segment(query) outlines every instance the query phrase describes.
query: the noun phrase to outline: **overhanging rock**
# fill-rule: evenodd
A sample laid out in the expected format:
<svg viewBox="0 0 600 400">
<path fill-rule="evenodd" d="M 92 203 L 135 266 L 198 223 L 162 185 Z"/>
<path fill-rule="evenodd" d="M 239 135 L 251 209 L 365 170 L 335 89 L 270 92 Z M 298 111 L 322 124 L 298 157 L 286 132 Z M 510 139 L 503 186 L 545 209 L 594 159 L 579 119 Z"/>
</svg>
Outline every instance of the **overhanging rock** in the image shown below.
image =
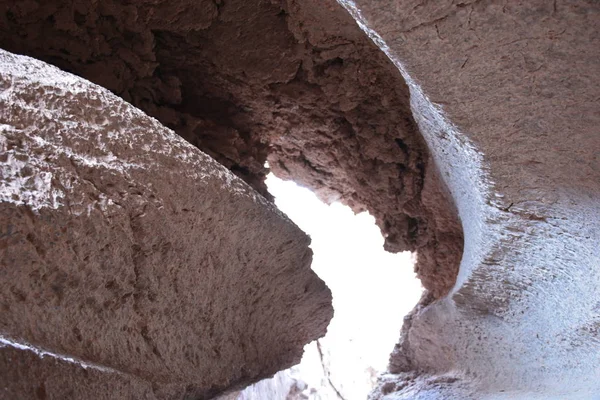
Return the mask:
<svg viewBox="0 0 600 400">
<path fill-rule="evenodd" d="M 411 90 L 411 108 L 458 210 L 464 233 L 465 246 L 457 281 L 447 297 L 417 308 L 404 328 L 403 339 L 391 361 L 391 371 L 399 375 L 386 377 L 373 397 L 391 399 L 481 399 L 494 398 L 543 399 L 591 399 L 600 393 L 600 291 L 600 134 L 600 88 L 599 3 L 587 1 L 541 1 L 515 2 L 493 1 L 453 2 L 379 1 L 341 1 L 402 72 Z"/>
<path fill-rule="evenodd" d="M 356 212 L 369 211 L 384 234 L 386 250 L 418 252 L 417 274 L 426 289 L 436 297 L 444 296 L 454 284 L 462 251 L 463 236 L 454 207 L 437 176 L 425 144 L 410 111 L 409 90 L 400 73 L 335 0 L 216 0 L 131 1 L 111 0 L 84 2 L 72 0 L 28 1 L 0 0 L 0 48 L 40 59 L 103 86 L 147 113 L 211 156 L 268 198 L 264 179 L 269 170 L 281 178 L 290 179 L 311 189 L 325 202 L 342 201 Z"/>
<path fill-rule="evenodd" d="M 330 291 L 310 269 L 309 238 L 267 201 L 223 167 L 148 116 L 102 88 L 36 60 L 1 51 L 0 56 L 0 260 L 0 308 L 0 332 L 4 341 L 29 345 L 49 353 L 66 356 L 88 364 L 131 375 L 155 384 L 165 383 L 194 385 L 196 397 L 210 396 L 231 387 L 251 383 L 299 361 L 304 344 L 323 335 L 332 314 Z"/>
</svg>

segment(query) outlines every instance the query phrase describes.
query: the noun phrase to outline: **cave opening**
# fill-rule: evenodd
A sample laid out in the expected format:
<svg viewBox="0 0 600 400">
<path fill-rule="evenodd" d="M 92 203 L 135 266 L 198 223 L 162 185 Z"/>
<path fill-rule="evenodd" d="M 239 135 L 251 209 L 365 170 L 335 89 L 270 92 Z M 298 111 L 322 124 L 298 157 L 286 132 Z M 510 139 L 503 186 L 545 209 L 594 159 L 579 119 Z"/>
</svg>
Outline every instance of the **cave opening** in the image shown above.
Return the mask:
<svg viewBox="0 0 600 400">
<path fill-rule="evenodd" d="M 266 182 L 269 191 L 275 198 L 275 204 L 310 237 L 313 254 L 312 268 L 325 282 L 332 291 L 335 314 L 326 336 L 305 346 L 304 356 L 301 363 L 243 391 L 237 399 L 244 400 L 262 399 L 268 392 L 272 399 L 285 398 L 291 393 L 310 399 L 357 400 L 366 398 L 374 387 L 378 375 L 386 371 L 390 354 L 398 340 L 403 318 L 417 303 L 422 294 L 423 289 L 414 272 L 414 256 L 409 252 L 393 254 L 384 250 L 384 239 L 372 216 L 367 212 L 356 214 L 347 206 L 339 203 L 325 204 L 313 192 L 290 181 L 284 181 L 269 173 Z"/>
<path fill-rule="evenodd" d="M 268 199 L 273 198 L 264 181 L 269 171 L 313 190 L 323 201 L 343 203 L 356 213 L 369 211 L 374 234 L 390 254 L 411 251 L 419 255 L 415 273 L 432 298 L 442 298 L 454 284 L 463 244 L 462 231 L 454 208 L 440 180 L 411 110 L 409 89 L 398 70 L 335 0 L 265 1 L 232 0 L 223 2 L 184 0 L 152 6 L 144 2 L 74 3 L 70 0 L 31 5 L 7 4 L 6 18 L 0 18 L 0 47 L 46 61 L 103 86 L 156 119 L 219 162 Z M 403 316 L 408 310 L 389 300 L 391 315 L 385 315 L 368 327 L 377 330 L 386 320 L 394 323 L 392 344 L 386 345 L 385 364 L 393 343 L 397 343 Z M 388 277 L 377 282 L 378 295 L 384 292 L 397 297 L 399 289 L 384 290 L 382 286 L 396 281 Z M 373 268 L 362 271 L 371 274 Z"/>
<path fill-rule="evenodd" d="M 255 191 L 276 204 L 313 238 L 314 267 L 332 289 L 337 316 L 326 337 L 306 350 L 307 375 L 301 367 L 276 374 L 277 385 L 291 378 L 300 398 L 363 399 L 376 375 L 386 369 L 397 378 L 382 376 L 373 398 L 454 398 L 464 383 L 476 387 L 477 399 L 489 394 L 500 399 L 527 391 L 594 396 L 598 385 L 586 382 L 597 375 L 598 306 L 595 302 L 596 227 L 597 161 L 596 109 L 588 108 L 598 97 L 595 82 L 598 56 L 591 50 L 598 13 L 589 4 L 546 4 L 542 1 L 505 6 L 495 2 L 393 2 L 389 8 L 376 1 L 311 0 L 114 0 L 82 2 L 77 0 L 0 0 L 0 48 L 42 60 L 97 84 L 119 97 L 101 112 L 120 110 L 99 121 L 111 121 L 124 135 L 105 144 L 120 146 L 135 135 L 125 129 L 120 109 L 146 113 L 141 119 L 169 137 L 165 150 L 183 138 L 222 165 L 211 164 L 230 184 L 233 178 L 221 165 L 243 180 L 240 187 L 278 217 L 256 219 L 267 222 L 261 238 L 247 224 L 226 236 L 225 256 L 256 239 L 246 253 L 253 256 L 271 238 L 305 244 L 294 263 L 266 256 L 256 263 L 272 273 L 283 265 L 291 275 L 277 274 L 279 283 L 263 277 L 254 287 L 236 273 L 218 273 L 206 299 L 229 306 L 231 281 L 250 293 L 232 307 L 189 307 L 176 318 L 152 331 L 146 320 L 163 321 L 150 303 L 160 298 L 151 287 L 164 274 L 139 265 L 159 265 L 151 259 L 198 252 L 199 245 L 214 245 L 213 238 L 192 241 L 176 228 L 150 246 L 165 223 L 144 231 L 137 203 L 130 202 L 135 213 L 119 214 L 137 235 L 120 234 L 110 245 L 134 241 L 131 253 L 99 247 L 98 269 L 86 253 L 81 264 L 53 258 L 53 266 L 99 272 L 120 254 L 133 273 L 98 284 L 87 277 L 67 286 L 66 272 L 31 274 L 19 267 L 6 269 L 49 292 L 61 307 L 20 290 L 8 291 L 4 309 L 19 333 L 65 351 L 34 360 L 35 347 L 0 337 L 0 350 L 30 350 L 17 370 L 12 351 L 0 362 L 0 372 L 21 374 L 18 384 L 38 384 L 34 397 L 53 398 L 51 380 L 38 372 L 52 359 L 54 371 L 69 376 L 97 376 L 104 389 L 113 390 L 118 379 L 144 386 L 156 398 L 163 382 L 173 377 L 187 386 L 170 398 L 208 398 L 234 392 L 298 361 L 303 344 L 323 334 L 331 313 L 329 291 L 312 291 L 293 273 L 309 271 L 307 239 L 297 230 L 296 241 L 274 231 L 278 218 L 295 228 Z M 38 268 L 38 259 L 63 253 L 45 250 L 68 219 L 57 216 L 42 221 L 11 209 L 24 224 L 23 253 L 34 255 L 23 265 Z M 161 190 L 166 199 L 187 200 L 182 215 L 209 203 L 207 222 L 220 210 L 222 190 L 211 191 L 214 196 L 187 198 L 196 181 Z M 65 104 L 53 82 L 31 95 L 29 84 L 17 104 Z M 206 310 L 207 322 L 229 317 L 234 323 L 220 330 L 189 336 L 183 328 L 195 328 L 197 310 Z M 313 190 L 317 197 L 332 206 L 322 213 L 304 196 L 267 177 L 269 172 Z M 402 324 L 402 317 L 417 300 L 418 294 L 402 305 L 400 282 L 422 284 L 425 294 Z M 394 260 L 389 271 L 363 248 L 365 231 L 372 232 L 380 256 Z M 62 353 L 116 367 L 111 376 L 99 368 L 73 368 L 73 359 Z M 358 230 L 329 219 L 339 211 L 370 223 Z M 164 337 L 174 330 L 177 345 L 161 353 L 153 334 Z M 103 206 L 98 175 L 82 193 Z M 131 304 L 136 323 L 117 326 L 114 316 Z M 296 306 L 299 298 L 322 301 L 326 313 Z M 128 344 L 139 342 L 146 356 L 125 358 L 141 348 L 111 342 L 113 332 Z M 412 274 L 405 252 L 418 255 L 413 268 L 418 280 L 393 275 L 402 271 Z M 31 154 L 20 153 L 18 179 L 33 177 L 30 166 L 20 167 Z M 69 302 L 62 292 L 80 285 L 92 286 Z M 34 113 L 22 114 L 3 113 L 12 121 L 27 122 Z M 220 213 L 239 223 L 237 204 Z M 118 301 L 98 301 L 87 293 L 113 294 Z M 1 130 L 15 137 L 25 131 L 4 123 Z M 259 290 L 277 295 L 263 297 L 264 303 L 248 301 Z M 67 329 L 55 320 L 73 318 L 76 329 Z M 27 324 L 33 308 L 45 323 Z M 217 270 L 208 250 L 206 266 L 201 273 Z M 169 216 L 160 221 L 184 224 L 189 218 Z M 77 304 L 94 310 L 86 315 L 71 311 Z M 288 394 L 252 397 L 251 387 L 245 398 L 289 398 Z M 127 186 L 122 194 L 137 198 L 137 186 Z M 287 336 L 298 341 L 271 352 Z M 165 183 L 158 173 L 147 181 L 161 187 Z M 65 382 L 69 394 L 83 379 Z M 331 390 L 325 395 L 311 397 L 323 385 Z M 78 122 L 59 133 L 78 133 Z M 0 238 L 14 235 L 12 221 Z M 315 223 L 294 214 L 306 210 Z M 257 336 L 246 332 L 249 325 L 259 327 Z M 334 252 L 330 259 L 320 253 L 321 247 Z M 164 308 L 164 316 L 173 317 L 173 307 Z M 179 236 L 183 251 L 171 246 Z M 58 360 L 69 362 L 68 369 L 58 368 Z M 183 172 L 195 172 L 197 165 L 187 165 Z M 106 242 L 90 239 L 92 249 Z M 9 150 L 23 146 L 18 137 Z M 44 120 L 42 133 L 54 125 Z M 289 317 L 289 307 L 303 312 Z M 98 228 L 100 239 L 111 236 Z M 583 382 L 585 394 L 573 382 Z M 286 290 L 290 281 L 298 292 Z M 32 83 L 21 73 L 19 81 Z M 268 312 L 276 304 L 279 314 Z M 201 292 L 195 287 L 184 294 Z"/>
<path fill-rule="evenodd" d="M 74 5 L 71 0 L 61 0 L 42 5 L 7 4 L 5 18 L 0 18 L 0 48 L 43 60 L 101 85 L 156 119 L 236 174 L 267 199 L 272 199 L 264 181 L 269 171 L 314 190 L 323 201 L 344 203 L 356 212 L 369 211 L 384 235 L 386 250 L 393 252 L 411 251 L 419 253 L 416 273 L 433 298 L 442 298 L 455 283 L 463 242 L 462 229 L 450 197 L 439 178 L 411 109 L 409 88 L 396 67 L 335 0 L 239 1 L 185 0 L 157 5 L 114 1 Z"/>
</svg>

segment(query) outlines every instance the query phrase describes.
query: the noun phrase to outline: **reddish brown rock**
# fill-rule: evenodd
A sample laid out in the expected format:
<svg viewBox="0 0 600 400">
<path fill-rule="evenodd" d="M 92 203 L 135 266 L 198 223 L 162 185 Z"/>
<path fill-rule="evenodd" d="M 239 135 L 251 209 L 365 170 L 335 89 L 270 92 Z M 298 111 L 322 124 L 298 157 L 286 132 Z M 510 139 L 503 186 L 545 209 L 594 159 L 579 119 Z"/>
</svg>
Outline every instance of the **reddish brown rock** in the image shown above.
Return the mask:
<svg viewBox="0 0 600 400">
<path fill-rule="evenodd" d="M 101 84 L 156 118 L 211 155 L 264 194 L 265 159 L 279 176 L 292 178 L 316 190 L 327 201 L 339 199 L 357 210 L 368 209 L 376 218 L 390 250 L 412 249 L 419 252 L 418 273 L 429 292 L 408 319 L 391 361 L 391 372 L 373 397 L 446 399 L 451 398 L 592 398 L 600 391 L 597 378 L 600 372 L 598 275 L 600 227 L 598 138 L 600 89 L 598 78 L 598 3 L 593 1 L 449 1 L 373 0 L 342 1 L 394 65 L 367 39 L 333 0 L 321 1 L 114 1 L 81 3 L 67 0 L 51 1 L 0 1 L 0 46 L 39 57 Z M 19 195 L 33 196 L 46 183 L 42 178 L 31 191 L 19 191 Z"/>
<path fill-rule="evenodd" d="M 0 399 L 5 400 L 25 399 L 56 400 L 62 399 L 81 400 L 143 399 L 152 400 L 158 399 L 152 389 L 152 385 L 130 376 L 111 371 L 103 371 L 93 368 L 84 368 L 79 365 L 48 356 L 41 358 L 32 352 L 4 346 L 0 351 Z"/>
<path fill-rule="evenodd" d="M 126 399 L 163 400 L 203 400 L 207 399 L 230 400 L 235 400 L 237 391 L 228 392 L 224 395 L 215 397 L 192 384 L 164 384 L 147 382 L 138 377 L 113 370 L 85 365 L 68 361 L 48 355 L 39 355 L 33 351 L 7 346 L 0 348 L 0 400 L 38 399 L 43 400 L 103 400 Z"/>
<path fill-rule="evenodd" d="M 370 210 L 386 239 L 386 248 L 391 251 L 416 250 L 419 255 L 417 272 L 425 287 L 440 298 L 454 283 L 462 249 L 462 231 L 453 205 L 438 182 L 428 152 L 410 112 L 408 87 L 394 66 L 335 0 L 272 1 L 254 0 L 209 0 L 76 2 L 71 0 L 17 2 L 0 0 L 0 47 L 39 58 L 102 85 L 156 118 L 227 167 L 267 197 L 264 181 L 266 159 L 275 175 L 292 179 L 316 191 L 326 201 L 340 200 L 357 211 Z"/>
<path fill-rule="evenodd" d="M 0 336 L 156 383 L 192 384 L 200 398 L 268 376 L 298 361 L 304 344 L 324 334 L 332 312 L 330 291 L 310 269 L 311 254 L 308 237 L 267 201 L 223 167 L 148 116 L 102 88 L 36 60 L 0 52 L 0 269 Z"/>
</svg>

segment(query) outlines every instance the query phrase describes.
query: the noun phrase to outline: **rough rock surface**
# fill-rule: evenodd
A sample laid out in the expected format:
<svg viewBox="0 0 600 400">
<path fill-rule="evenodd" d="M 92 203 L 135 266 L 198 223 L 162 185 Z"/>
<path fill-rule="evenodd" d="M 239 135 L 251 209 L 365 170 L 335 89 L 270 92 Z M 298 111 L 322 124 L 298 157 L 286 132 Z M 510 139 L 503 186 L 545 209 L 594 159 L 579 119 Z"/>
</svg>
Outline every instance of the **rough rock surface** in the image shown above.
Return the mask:
<svg viewBox="0 0 600 400">
<path fill-rule="evenodd" d="M 185 398 L 185 389 L 173 390 L 165 398 L 160 395 L 165 392 L 164 388 L 155 390 L 151 384 L 134 377 L 112 371 L 89 368 L 83 368 L 77 364 L 49 356 L 41 358 L 33 352 L 7 346 L 0 348 L 0 400 L 27 400 L 31 399 L 48 400 L 91 400 L 138 399 L 155 400 L 173 398 Z"/>
<path fill-rule="evenodd" d="M 402 72 L 411 89 L 411 106 L 416 120 L 456 204 L 465 236 L 465 248 L 456 284 L 447 297 L 432 303 L 429 297 L 407 318 L 403 339 L 391 361 L 391 371 L 399 375 L 387 377 L 374 397 L 393 399 L 446 399 L 450 398 L 499 399 L 593 399 L 600 393 L 600 290 L 600 106 L 600 3 L 593 1 L 444 1 L 345 1 L 345 5 Z"/>
<path fill-rule="evenodd" d="M 0 46 L 47 60 L 101 84 L 149 113 L 210 154 L 262 192 L 266 158 L 275 172 L 318 190 L 324 199 L 340 199 L 357 209 L 368 208 L 376 217 L 391 250 L 419 250 L 419 273 L 430 292 L 407 319 L 389 370 L 375 396 L 392 399 L 591 398 L 598 393 L 600 304 L 599 295 L 600 235 L 599 84 L 598 1 L 504 1 L 340 0 L 396 65 L 389 63 L 332 1 L 158 1 L 52 1 L 0 1 Z M 457 206 L 458 226 L 452 204 Z"/>
<path fill-rule="evenodd" d="M 203 390 L 193 385 L 152 383 L 135 376 L 109 369 L 90 366 L 83 367 L 78 363 L 48 355 L 36 351 L 0 344 L 0 400 L 113 400 L 117 399 L 148 400 L 202 400 L 207 398 Z M 236 400 L 238 394 L 229 392 L 215 398 L 210 394 L 208 398 L 222 400 Z"/>
<path fill-rule="evenodd" d="M 42 350 L 139 377 L 153 383 L 176 383 L 194 386 L 195 396 L 202 399 L 230 387 L 248 384 L 298 362 L 304 344 L 323 335 L 332 314 L 330 291 L 310 269 L 309 238 L 272 205 L 226 169 L 147 115 L 100 87 L 37 60 L 0 51 L 0 261 L 0 334 L 5 340 L 35 346 Z"/>
<path fill-rule="evenodd" d="M 39 58 L 102 85 L 170 127 L 266 195 L 264 183 L 266 159 L 277 176 L 292 179 L 314 190 L 326 201 L 340 200 L 358 211 L 369 209 L 386 237 L 386 249 L 393 251 L 411 250 L 419 253 L 417 271 L 425 286 L 438 297 L 446 293 L 454 283 L 462 250 L 462 234 L 454 209 L 437 180 L 426 149 L 410 112 L 408 89 L 398 71 L 335 0 L 187 0 L 165 1 L 154 0 L 120 1 L 29 0 L 25 1 L 0 0 L 0 47 Z"/>
</svg>

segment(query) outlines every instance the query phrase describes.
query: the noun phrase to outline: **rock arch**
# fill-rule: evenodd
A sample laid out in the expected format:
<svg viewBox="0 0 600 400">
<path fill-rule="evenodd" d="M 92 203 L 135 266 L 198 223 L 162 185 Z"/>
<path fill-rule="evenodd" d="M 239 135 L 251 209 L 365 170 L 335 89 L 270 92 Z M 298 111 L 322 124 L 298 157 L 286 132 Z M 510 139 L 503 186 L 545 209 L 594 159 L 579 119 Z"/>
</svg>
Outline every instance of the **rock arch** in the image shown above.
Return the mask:
<svg viewBox="0 0 600 400">
<path fill-rule="evenodd" d="M 514 396 L 563 396 L 576 389 L 585 396 L 596 392 L 593 377 L 598 375 L 597 294 L 599 193 L 598 84 L 598 7 L 593 1 L 506 3 L 491 0 L 470 2 L 342 1 L 349 15 L 334 1 L 150 1 L 77 3 L 66 1 L 2 3 L 0 47 L 39 58 L 98 83 L 145 111 L 218 160 L 264 195 L 265 160 L 277 175 L 294 179 L 315 190 L 324 200 L 340 200 L 357 210 L 367 209 L 376 217 L 390 251 L 418 251 L 417 271 L 429 293 L 408 319 L 386 376 L 374 396 L 449 398 L 480 398 L 511 391 Z"/>
</svg>

